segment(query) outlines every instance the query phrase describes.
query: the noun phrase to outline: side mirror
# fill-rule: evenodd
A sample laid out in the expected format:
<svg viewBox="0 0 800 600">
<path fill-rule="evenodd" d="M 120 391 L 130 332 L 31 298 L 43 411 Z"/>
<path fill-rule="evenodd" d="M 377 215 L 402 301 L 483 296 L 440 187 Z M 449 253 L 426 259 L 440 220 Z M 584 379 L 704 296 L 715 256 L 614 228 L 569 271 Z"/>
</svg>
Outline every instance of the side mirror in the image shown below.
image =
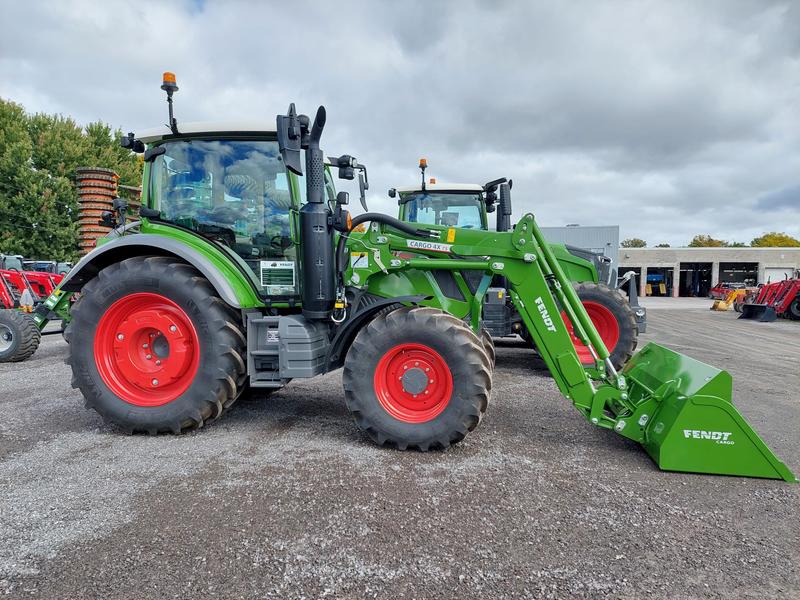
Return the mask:
<svg viewBox="0 0 800 600">
<path fill-rule="evenodd" d="M 510 216 L 512 213 L 511 196 L 510 192 L 511 186 L 510 184 L 501 184 L 499 190 L 499 202 L 501 213 L 505 216 Z"/>
<path fill-rule="evenodd" d="M 284 164 L 288 170 L 300 176 L 303 176 L 301 157 L 302 130 L 301 121 L 297 115 L 294 103 L 289 106 L 287 115 L 278 115 L 276 120 L 279 148 Z"/>
<path fill-rule="evenodd" d="M 498 232 L 505 231 L 509 231 L 511 228 L 511 222 L 510 218 L 512 211 L 510 190 L 511 186 L 507 183 L 502 183 L 499 187 L 499 194 L 497 220 L 497 224 L 496 228 Z"/>
<path fill-rule="evenodd" d="M 360 202 L 365 212 L 368 212 L 368 207 L 366 202 L 365 191 L 369 189 L 369 185 L 368 181 L 366 177 L 366 168 L 362 166 L 362 170 L 359 173 L 359 180 Z"/>
</svg>

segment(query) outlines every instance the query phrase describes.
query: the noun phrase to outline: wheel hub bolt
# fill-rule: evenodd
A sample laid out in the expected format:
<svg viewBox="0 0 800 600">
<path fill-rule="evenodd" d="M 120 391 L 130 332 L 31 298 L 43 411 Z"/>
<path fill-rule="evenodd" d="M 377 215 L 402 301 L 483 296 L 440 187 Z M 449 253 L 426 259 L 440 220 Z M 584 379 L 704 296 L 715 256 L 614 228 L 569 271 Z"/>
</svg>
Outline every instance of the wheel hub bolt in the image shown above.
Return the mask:
<svg viewBox="0 0 800 600">
<path fill-rule="evenodd" d="M 170 331 L 174 333 L 175 332 L 177 331 L 177 327 L 175 325 L 171 325 L 169 328 Z"/>
<path fill-rule="evenodd" d="M 156 379 L 152 379 L 152 384 L 153 386 L 157 386 L 158 384 L 158 380 Z"/>
<path fill-rule="evenodd" d="M 156 360 L 155 364 L 158 366 L 162 365 L 161 364 L 161 361 L 160 360 Z"/>
<path fill-rule="evenodd" d="M 124 335 L 122 333 L 118 333 L 120 334 L 117 334 L 117 339 L 121 341 L 124 339 Z"/>
<path fill-rule="evenodd" d="M 146 357 L 147 360 L 149 360 L 153 357 L 152 356 L 151 354 L 147 354 Z"/>
<path fill-rule="evenodd" d="M 149 346 L 149 344 L 147 343 L 145 343 L 141 346 L 145 349 L 147 349 Z"/>
</svg>

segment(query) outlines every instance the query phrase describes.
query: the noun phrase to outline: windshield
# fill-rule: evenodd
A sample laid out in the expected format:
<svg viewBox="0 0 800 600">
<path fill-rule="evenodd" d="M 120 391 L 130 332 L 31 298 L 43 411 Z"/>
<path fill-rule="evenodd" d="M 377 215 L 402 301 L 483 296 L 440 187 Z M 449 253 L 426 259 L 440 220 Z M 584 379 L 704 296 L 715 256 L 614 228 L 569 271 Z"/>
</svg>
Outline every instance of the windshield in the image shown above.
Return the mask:
<svg viewBox="0 0 800 600">
<path fill-rule="evenodd" d="M 162 218 L 207 235 L 231 247 L 244 246 L 236 249 L 240 254 L 252 257 L 271 256 L 283 256 L 282 246 L 290 236 L 289 215 L 291 200 L 285 169 L 280 159 L 277 142 L 267 141 L 195 140 L 165 143 L 166 152 L 157 158 L 154 165 L 152 191 Z"/>
<path fill-rule="evenodd" d="M 482 200 L 480 193 L 472 192 L 467 193 L 447 192 L 415 192 L 402 195 L 404 207 L 404 221 L 470 229 L 484 229 L 483 217 Z"/>
</svg>

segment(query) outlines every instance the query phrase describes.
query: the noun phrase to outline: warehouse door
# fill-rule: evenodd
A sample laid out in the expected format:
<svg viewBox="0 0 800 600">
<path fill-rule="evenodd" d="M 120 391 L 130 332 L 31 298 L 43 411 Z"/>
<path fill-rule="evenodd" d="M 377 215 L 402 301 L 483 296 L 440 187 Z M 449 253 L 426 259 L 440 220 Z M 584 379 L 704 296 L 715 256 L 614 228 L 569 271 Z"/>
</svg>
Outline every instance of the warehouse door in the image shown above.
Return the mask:
<svg viewBox="0 0 800 600">
<path fill-rule="evenodd" d="M 719 282 L 742 283 L 753 286 L 757 283 L 758 263 L 732 262 L 720 262 Z"/>
<path fill-rule="evenodd" d="M 645 294 L 648 296 L 666 296 L 668 297 L 672 295 L 673 279 L 673 268 L 669 267 L 648 267 L 646 270 L 646 279 Z"/>
<path fill-rule="evenodd" d="M 761 283 L 772 283 L 783 280 L 788 278 L 792 278 L 793 274 L 793 269 L 788 267 L 766 267 L 764 277 L 765 281 Z"/>
<path fill-rule="evenodd" d="M 680 275 L 679 296 L 684 297 L 706 297 L 711 287 L 712 263 L 688 263 L 682 262 L 680 265 Z"/>
</svg>

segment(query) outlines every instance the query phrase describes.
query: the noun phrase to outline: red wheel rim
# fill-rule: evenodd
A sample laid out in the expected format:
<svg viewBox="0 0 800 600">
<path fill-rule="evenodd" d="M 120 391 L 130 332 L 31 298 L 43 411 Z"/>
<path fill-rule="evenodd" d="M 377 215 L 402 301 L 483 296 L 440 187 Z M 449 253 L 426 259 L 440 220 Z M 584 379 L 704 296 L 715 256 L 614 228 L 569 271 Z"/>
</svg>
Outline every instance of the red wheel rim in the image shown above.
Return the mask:
<svg viewBox="0 0 800 600">
<path fill-rule="evenodd" d="M 619 340 L 620 332 L 618 322 L 612 311 L 607 307 L 599 303 L 591 301 L 583 301 L 582 303 L 610 354 L 613 352 Z M 594 359 L 587 346 L 584 345 L 575 334 L 573 325 L 569 320 L 565 312 L 561 312 L 561 316 L 567 328 L 580 360 L 581 364 L 594 364 Z"/>
<path fill-rule="evenodd" d="M 136 406 L 151 407 L 160 406 L 174 400 L 188 389 L 197 374 L 200 355 L 198 337 L 190 318 L 177 304 L 165 297 L 155 293 L 134 293 L 114 302 L 98 321 L 94 343 L 95 362 L 101 378 L 108 388 L 122 400 Z"/>
<path fill-rule="evenodd" d="M 386 352 L 377 365 L 374 376 L 374 389 L 379 402 L 388 413 L 398 420 L 409 423 L 424 423 L 437 417 L 446 407 L 451 399 L 453 388 L 453 378 L 446 362 L 438 353 L 426 345 L 409 343 L 398 345 Z"/>
</svg>

